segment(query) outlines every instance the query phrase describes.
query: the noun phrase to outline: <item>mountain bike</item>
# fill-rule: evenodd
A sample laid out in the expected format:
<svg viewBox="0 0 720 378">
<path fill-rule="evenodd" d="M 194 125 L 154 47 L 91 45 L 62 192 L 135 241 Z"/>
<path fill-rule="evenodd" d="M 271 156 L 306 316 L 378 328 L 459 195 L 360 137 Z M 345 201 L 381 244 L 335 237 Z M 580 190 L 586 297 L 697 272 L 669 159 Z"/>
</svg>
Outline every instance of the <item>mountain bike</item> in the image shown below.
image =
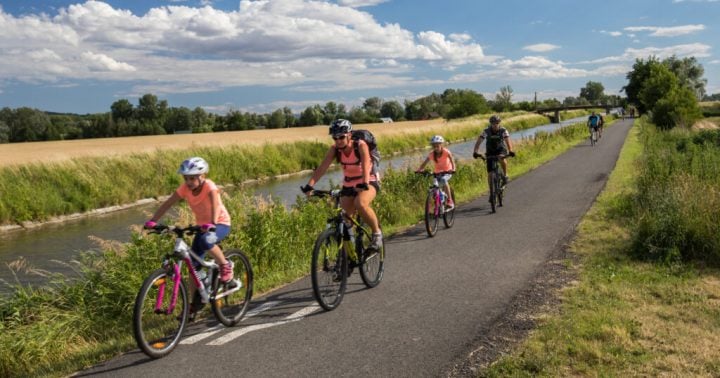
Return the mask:
<svg viewBox="0 0 720 378">
<path fill-rule="evenodd" d="M 452 172 L 447 172 L 433 173 L 425 171 L 415 173 L 428 177 L 433 176 L 433 184 L 429 188 L 425 203 L 425 227 L 429 237 L 432 237 L 436 234 L 440 217 L 442 217 L 446 228 L 452 227 L 454 223 L 454 217 L 455 207 L 448 208 L 446 203 L 448 198 L 452 198 L 453 204 L 455 199 L 453 191 L 451 191 L 450 197 L 438 186 L 438 177 Z"/>
<path fill-rule="evenodd" d="M 590 136 L 590 140 L 591 146 L 595 146 L 598 140 L 598 129 L 594 127 L 590 127 L 591 131 Z"/>
<path fill-rule="evenodd" d="M 371 242 L 372 231 L 362 222 L 359 216 L 348 217 L 340 205 L 340 189 L 325 191 L 315 189 L 311 195 L 315 197 L 329 197 L 334 200 L 333 215 L 328 219 L 326 228 L 317 238 L 313 249 L 311 265 L 311 275 L 314 296 L 322 308 L 329 311 L 338 307 L 342 300 L 346 290 L 348 277 L 354 268 L 359 268 L 360 277 L 367 288 L 374 288 L 382 281 L 384 270 L 385 244 L 384 239 L 380 250 L 368 249 Z"/>
<path fill-rule="evenodd" d="M 490 196 L 489 201 L 491 205 L 491 212 L 496 213 L 496 207 L 503 207 L 504 193 L 506 183 L 503 182 L 504 173 L 500 167 L 499 160 L 511 156 L 502 154 L 485 156 L 478 154 L 477 157 L 487 161 L 489 166 L 488 173 L 490 185 Z"/>
<path fill-rule="evenodd" d="M 201 232 L 201 227 L 192 225 L 184 228 L 159 224 L 148 231 L 152 234 L 175 234 L 174 250 L 165 255 L 161 267 L 150 274 L 144 281 L 136 297 L 133 316 L 133 331 L 138 347 L 151 358 L 160 358 L 170 353 L 178 344 L 189 317 L 188 290 L 182 272 L 183 265 L 187 266 L 188 275 L 197 289 L 194 301 L 197 305 L 209 303 L 216 318 L 227 327 L 236 325 L 246 313 L 252 296 L 253 284 L 253 272 L 249 261 L 243 252 L 237 249 L 230 249 L 225 252 L 226 259 L 233 264 L 234 279 L 225 283 L 221 282 L 219 267 L 213 260 L 206 261 L 198 256 L 184 240 L 184 235 L 191 236 Z M 193 261 L 200 265 L 197 271 L 193 266 Z"/>
</svg>

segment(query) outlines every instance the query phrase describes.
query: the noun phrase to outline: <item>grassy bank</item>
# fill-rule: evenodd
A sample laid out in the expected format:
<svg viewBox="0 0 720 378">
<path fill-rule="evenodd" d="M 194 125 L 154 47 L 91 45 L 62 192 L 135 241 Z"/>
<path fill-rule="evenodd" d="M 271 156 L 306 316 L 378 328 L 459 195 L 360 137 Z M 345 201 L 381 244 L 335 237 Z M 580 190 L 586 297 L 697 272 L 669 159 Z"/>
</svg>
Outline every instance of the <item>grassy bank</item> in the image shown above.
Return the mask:
<svg viewBox="0 0 720 378">
<path fill-rule="evenodd" d="M 107 246 L 101 255 L 84 255 L 80 261 L 70 263 L 81 273 L 79 279 L 57 276 L 49 286 L 40 289 L 18 288 L 11 297 L 0 299 L 0 376 L 62 375 L 92 364 L 134 347 L 130 329 L 133 300 L 144 276 L 157 267 L 161 254 L 171 248 L 172 240 L 135 234 L 131 243 Z M 324 202 L 300 200 L 294 208 L 288 210 L 282 204 L 262 202 L 244 192 L 225 197 L 225 203 L 234 218 L 234 228 L 225 245 L 241 248 L 247 252 L 254 267 L 257 292 L 262 292 L 307 275 L 309 255 L 314 238 L 323 227 L 329 210 Z M 424 179 L 408 170 L 387 172 L 383 180 L 383 193 L 377 198 L 375 207 L 388 233 L 417 223 L 422 218 L 422 207 L 427 185 Z M 534 139 L 525 140 L 517 146 L 518 156 L 512 163 L 511 176 L 519 175 L 558 155 L 585 138 L 587 133 L 584 124 L 565 128 L 553 134 L 541 133 Z M 462 161 L 453 180 L 453 187 L 460 202 L 477 196 L 486 189 L 485 166 L 481 161 Z M 185 211 L 181 216 L 180 224 L 190 222 Z"/>
<path fill-rule="evenodd" d="M 180 162 L 190 156 L 203 156 L 211 164 L 211 178 L 219 184 L 239 184 L 252 179 L 260 179 L 314 168 L 319 164 L 330 142 L 296 142 L 259 146 L 204 147 L 187 150 L 159 150 L 153 153 L 138 154 L 109 158 L 81 158 L 60 163 L 13 166 L 0 169 L 0 173 L 4 178 L 0 183 L 0 225 L 45 220 L 51 217 L 86 212 L 94 209 L 131 203 L 141 199 L 167 195 L 179 185 L 180 176 L 175 173 Z M 429 131 L 379 138 L 379 149 L 386 156 L 409 151 L 427 145 L 427 141 L 436 131 Z M 487 116 L 479 116 L 461 120 L 447 122 L 444 133 L 447 140 L 456 141 L 476 137 L 486 124 Z M 519 130 L 547 123 L 547 118 L 539 114 L 507 114 L 505 126 L 512 130 Z M 580 115 L 584 112 L 568 112 L 563 117 L 570 118 Z"/>
<path fill-rule="evenodd" d="M 683 131 L 659 134 L 643 120 L 636 123 L 604 191 L 579 226 L 578 235 L 570 247 L 580 258 L 578 283 L 562 292 L 563 304 L 557 313 L 544 317 L 528 339 L 509 356 L 502 359 L 481 374 L 485 376 L 716 376 L 720 370 L 720 352 L 716 346 L 720 340 L 720 271 L 716 267 L 716 256 L 708 247 L 717 242 L 718 221 L 708 215 L 719 213 L 717 198 L 719 188 L 715 168 L 708 165 L 720 156 L 716 147 L 700 142 L 705 139 L 715 140 L 715 134 L 689 134 Z"/>
</svg>

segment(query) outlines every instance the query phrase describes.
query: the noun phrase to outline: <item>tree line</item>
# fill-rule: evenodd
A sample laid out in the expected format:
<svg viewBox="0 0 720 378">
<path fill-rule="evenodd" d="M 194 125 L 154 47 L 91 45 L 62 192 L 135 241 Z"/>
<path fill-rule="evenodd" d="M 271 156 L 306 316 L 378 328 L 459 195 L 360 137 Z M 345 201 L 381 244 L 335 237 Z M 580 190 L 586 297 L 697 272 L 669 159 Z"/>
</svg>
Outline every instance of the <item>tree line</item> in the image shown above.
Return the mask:
<svg viewBox="0 0 720 378">
<path fill-rule="evenodd" d="M 125 99 L 118 100 L 111 104 L 109 112 L 83 115 L 53 113 L 27 107 L 13 109 L 6 107 L 0 110 L 0 143 L 9 143 L 33 141 L 61 140 L 183 133 L 197 133 L 310 126 L 329 123 L 336 118 L 345 118 L 356 124 L 381 122 L 381 118 L 389 118 L 395 121 L 420 120 L 441 117 L 448 119 L 460 118 L 482 113 L 520 110 L 532 111 L 538 108 L 577 105 L 606 105 L 623 106 L 627 100 L 634 103 L 638 101 L 635 80 L 631 80 L 625 89 L 629 99 L 605 94 L 603 85 L 599 82 L 589 81 L 576 97 L 566 97 L 562 102 L 554 98 L 541 101 L 525 101 L 513 102 L 513 89 L 508 85 L 500 88 L 494 99 L 487 99 L 481 94 L 471 89 L 449 89 L 413 100 L 405 100 L 403 104 L 396 100 L 386 101 L 378 97 L 371 97 L 365 100 L 361 106 L 355 106 L 349 109 L 343 104 L 330 101 L 323 105 L 315 104 L 296 114 L 287 106 L 269 113 L 261 114 L 232 110 L 223 115 L 207 112 L 202 108 L 170 107 L 166 100 L 159 100 L 156 95 L 146 94 L 139 98 L 136 105 Z M 704 85 L 698 86 L 697 78 L 702 76 L 702 66 L 697 70 L 697 62 L 677 59 L 673 57 L 664 65 L 683 73 L 681 80 L 690 80 L 695 91 L 704 95 Z"/>
</svg>

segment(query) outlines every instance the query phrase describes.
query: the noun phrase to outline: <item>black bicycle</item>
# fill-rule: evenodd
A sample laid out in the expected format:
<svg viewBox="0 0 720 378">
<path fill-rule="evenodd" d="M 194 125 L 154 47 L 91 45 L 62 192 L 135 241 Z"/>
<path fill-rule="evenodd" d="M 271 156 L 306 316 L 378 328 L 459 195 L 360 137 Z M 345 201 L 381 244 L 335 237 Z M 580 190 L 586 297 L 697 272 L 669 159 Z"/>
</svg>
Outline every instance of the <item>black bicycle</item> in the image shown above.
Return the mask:
<svg viewBox="0 0 720 378">
<path fill-rule="evenodd" d="M 506 183 L 504 181 L 504 174 L 498 160 L 505 158 L 515 156 L 502 154 L 485 156 L 481 154 L 475 154 L 474 158 L 480 158 L 487 161 L 489 166 L 488 172 L 490 184 L 490 196 L 491 212 L 496 213 L 496 207 L 503 207 L 504 191 Z"/>
<path fill-rule="evenodd" d="M 455 209 L 454 204 L 455 198 L 452 190 L 449 196 L 438 186 L 438 177 L 452 172 L 433 173 L 424 171 L 415 173 L 428 177 L 433 177 L 433 183 L 429 188 L 425 203 L 425 223 L 428 236 L 432 237 L 436 234 L 440 217 L 442 217 L 446 228 L 451 228 L 454 224 L 454 217 Z M 447 204 L 448 198 L 452 198 L 453 207 L 451 209 Z"/>
<path fill-rule="evenodd" d="M 340 206 L 340 190 L 336 189 L 331 191 L 313 190 L 312 197 L 331 197 L 334 201 L 334 215 L 328 219 L 327 227 L 317 238 L 313 250 L 311 266 L 311 276 L 314 295 L 319 304 L 326 310 L 330 311 L 338 307 L 342 300 L 347 286 L 347 280 L 353 269 L 359 268 L 360 276 L 364 284 L 369 288 L 375 287 L 383 280 L 385 248 L 384 240 L 379 250 L 369 249 L 372 233 L 358 216 L 347 218 L 345 212 Z M 351 222 L 350 226 L 345 222 Z"/>
</svg>

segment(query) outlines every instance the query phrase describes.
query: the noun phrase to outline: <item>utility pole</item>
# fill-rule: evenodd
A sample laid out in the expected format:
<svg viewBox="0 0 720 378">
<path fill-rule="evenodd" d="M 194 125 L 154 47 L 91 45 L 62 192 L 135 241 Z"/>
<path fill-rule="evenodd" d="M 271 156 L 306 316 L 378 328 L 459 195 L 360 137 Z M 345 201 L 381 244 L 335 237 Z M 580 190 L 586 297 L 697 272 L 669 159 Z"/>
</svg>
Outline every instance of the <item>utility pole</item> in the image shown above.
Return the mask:
<svg viewBox="0 0 720 378">
<path fill-rule="evenodd" d="M 534 95 L 534 107 L 537 111 L 537 93 L 535 90 Z"/>
</svg>

